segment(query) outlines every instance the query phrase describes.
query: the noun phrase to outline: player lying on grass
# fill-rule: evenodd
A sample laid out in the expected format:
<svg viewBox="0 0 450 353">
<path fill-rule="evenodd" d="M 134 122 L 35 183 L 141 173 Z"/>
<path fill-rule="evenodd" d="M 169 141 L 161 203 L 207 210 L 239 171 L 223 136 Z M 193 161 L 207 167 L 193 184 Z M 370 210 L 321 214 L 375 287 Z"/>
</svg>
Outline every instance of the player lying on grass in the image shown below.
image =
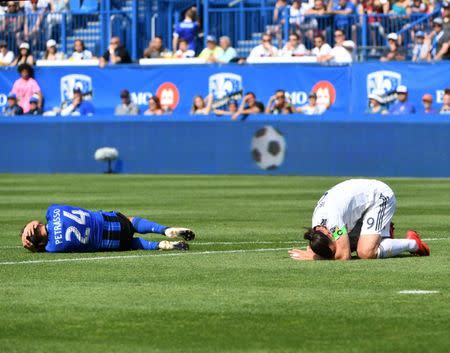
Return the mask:
<svg viewBox="0 0 450 353">
<path fill-rule="evenodd" d="M 393 239 L 393 225 L 391 221 L 396 209 L 396 198 L 391 188 L 379 180 L 357 179 L 351 179 L 338 184 L 326 192 L 318 202 L 312 217 L 312 227 L 304 234 L 304 238 L 310 241 L 307 250 L 294 249 L 288 252 L 293 260 L 319 260 L 323 259 L 346 260 L 351 259 L 351 252 L 356 251 L 359 258 L 364 259 L 389 258 L 407 252 L 420 256 L 429 256 L 430 252 L 429 247 L 420 238 L 419 234 L 412 230 L 407 231 L 405 239 Z"/>
<path fill-rule="evenodd" d="M 183 241 L 167 241 L 153 242 L 137 237 L 133 237 L 134 233 L 144 234 L 149 233 L 155 233 L 164 235 L 170 238 L 181 238 L 187 241 L 193 240 L 196 236 L 192 230 L 185 228 L 177 228 L 167 227 L 148 220 L 137 217 L 127 217 L 118 212 L 91 211 L 77 207 L 62 205 L 51 205 L 47 210 L 46 216 L 47 224 L 44 224 L 37 220 L 31 221 L 22 229 L 21 236 L 23 246 L 30 251 L 46 252 L 80 252 L 141 250 L 189 250 L 189 245 Z"/>
</svg>

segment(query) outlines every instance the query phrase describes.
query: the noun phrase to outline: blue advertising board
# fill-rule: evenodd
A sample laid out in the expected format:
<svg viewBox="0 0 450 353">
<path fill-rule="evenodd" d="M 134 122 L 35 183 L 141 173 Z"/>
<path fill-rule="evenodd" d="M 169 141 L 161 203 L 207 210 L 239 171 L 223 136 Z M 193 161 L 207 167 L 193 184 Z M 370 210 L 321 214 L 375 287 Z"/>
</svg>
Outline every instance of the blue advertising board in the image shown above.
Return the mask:
<svg viewBox="0 0 450 353">
<path fill-rule="evenodd" d="M 45 110 L 48 111 L 60 106 L 72 98 L 72 92 L 75 87 L 81 89 L 87 98 L 92 100 L 97 113 L 112 114 L 115 106 L 120 103 L 120 90 L 129 89 L 132 99 L 145 111 L 149 97 L 156 94 L 163 104 L 168 106 L 176 113 L 188 113 L 191 107 L 193 98 L 197 95 L 205 96 L 212 94 L 215 102 L 226 102 L 228 97 L 240 98 L 243 92 L 254 92 L 258 100 L 265 104 L 277 89 L 284 89 L 289 96 L 292 104 L 299 106 L 305 104 L 310 91 L 316 92 L 320 103 L 331 106 L 329 111 L 340 112 L 348 111 L 350 100 L 349 88 L 350 84 L 350 70 L 349 66 L 333 67 L 321 67 L 313 65 L 287 65 L 283 64 L 265 65 L 204 65 L 139 66 L 135 65 L 109 67 L 102 69 L 95 67 L 38 67 L 35 71 L 35 76 L 45 98 Z M 6 97 L 18 75 L 15 69 L 1 69 L 0 74 L 0 107 L 6 103 Z"/>
<path fill-rule="evenodd" d="M 95 151 L 102 147 L 113 147 L 119 150 L 119 159 L 114 165 L 115 171 L 121 173 L 170 173 L 292 175 L 382 176 L 450 177 L 450 121 L 438 116 L 417 115 L 413 117 L 356 115 L 337 113 L 317 117 L 277 117 L 264 115 L 251 117 L 245 122 L 206 117 L 193 118 L 188 115 L 176 115 L 170 120 L 165 117 L 154 118 L 141 116 L 131 117 L 96 117 L 46 118 L 24 117 L 6 119 L 0 122 L 0 173 L 98 173 L 106 170 L 105 164 L 94 160 Z"/>
</svg>

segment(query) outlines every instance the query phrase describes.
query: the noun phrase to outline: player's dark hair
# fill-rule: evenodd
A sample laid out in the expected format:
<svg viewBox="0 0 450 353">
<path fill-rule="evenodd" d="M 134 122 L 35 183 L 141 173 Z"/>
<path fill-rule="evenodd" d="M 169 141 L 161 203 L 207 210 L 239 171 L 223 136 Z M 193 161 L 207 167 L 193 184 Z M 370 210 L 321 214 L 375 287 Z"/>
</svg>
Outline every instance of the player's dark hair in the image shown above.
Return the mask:
<svg viewBox="0 0 450 353">
<path fill-rule="evenodd" d="M 334 255 L 330 247 L 332 242 L 330 238 L 324 233 L 320 231 L 313 228 L 309 228 L 304 234 L 304 239 L 309 240 L 309 244 L 314 253 L 325 259 L 332 259 Z"/>
</svg>

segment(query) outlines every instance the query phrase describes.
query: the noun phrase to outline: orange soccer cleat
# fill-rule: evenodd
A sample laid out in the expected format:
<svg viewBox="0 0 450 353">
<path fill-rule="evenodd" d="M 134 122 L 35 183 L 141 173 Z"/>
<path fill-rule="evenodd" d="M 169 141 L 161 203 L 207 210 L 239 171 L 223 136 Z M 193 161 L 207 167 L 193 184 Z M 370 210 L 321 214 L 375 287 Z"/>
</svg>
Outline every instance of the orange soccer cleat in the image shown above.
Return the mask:
<svg viewBox="0 0 450 353">
<path fill-rule="evenodd" d="M 416 241 L 418 248 L 418 250 L 413 253 L 419 256 L 429 256 L 430 254 L 430 250 L 427 244 L 421 240 L 420 236 L 417 232 L 412 230 L 408 230 L 406 234 L 406 238 L 412 240 Z"/>
</svg>

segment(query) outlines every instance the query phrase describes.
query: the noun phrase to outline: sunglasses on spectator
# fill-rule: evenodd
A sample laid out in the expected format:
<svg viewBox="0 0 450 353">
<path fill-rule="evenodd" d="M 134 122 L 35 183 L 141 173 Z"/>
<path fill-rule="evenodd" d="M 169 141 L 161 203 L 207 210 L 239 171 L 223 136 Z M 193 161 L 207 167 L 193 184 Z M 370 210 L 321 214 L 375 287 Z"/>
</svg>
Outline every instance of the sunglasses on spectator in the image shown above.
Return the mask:
<svg viewBox="0 0 450 353">
<path fill-rule="evenodd" d="M 286 97 L 283 95 L 278 95 L 277 94 L 276 99 L 283 99 Z"/>
<path fill-rule="evenodd" d="M 117 41 L 111 41 L 110 44 L 112 45 L 116 44 L 119 44 L 119 42 Z"/>
<path fill-rule="evenodd" d="M 340 34 L 335 34 L 334 37 L 341 37 L 344 35 Z"/>
<path fill-rule="evenodd" d="M 262 39 L 262 42 L 271 42 L 271 39 Z"/>
</svg>

